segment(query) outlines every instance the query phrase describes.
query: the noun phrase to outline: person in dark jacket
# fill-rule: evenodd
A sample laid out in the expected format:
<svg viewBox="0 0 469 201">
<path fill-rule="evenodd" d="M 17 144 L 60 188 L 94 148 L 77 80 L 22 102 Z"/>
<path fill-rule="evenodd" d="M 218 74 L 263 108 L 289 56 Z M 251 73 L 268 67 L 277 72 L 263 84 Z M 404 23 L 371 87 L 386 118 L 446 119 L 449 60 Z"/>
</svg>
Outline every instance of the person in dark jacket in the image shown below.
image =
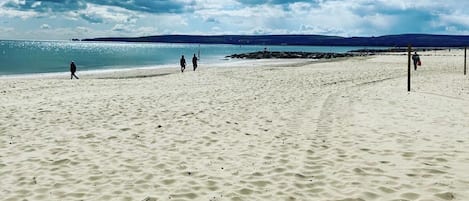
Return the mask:
<svg viewBox="0 0 469 201">
<path fill-rule="evenodd" d="M 184 56 L 183 54 L 180 60 L 181 72 L 184 72 L 186 64 L 186 62 Z"/>
<path fill-rule="evenodd" d="M 70 66 L 71 78 L 72 80 L 74 76 L 76 79 L 79 79 L 79 77 L 75 75 L 77 68 L 74 62 L 75 61 L 71 61 Z"/>
<path fill-rule="evenodd" d="M 413 64 L 414 66 L 414 70 L 417 70 L 417 66 L 420 65 L 421 62 L 420 59 L 419 55 L 418 55 L 416 51 L 412 56 Z"/>
<path fill-rule="evenodd" d="M 195 71 L 197 67 L 197 63 L 198 59 L 194 53 L 193 59 L 192 57 L 193 70 Z"/>
</svg>

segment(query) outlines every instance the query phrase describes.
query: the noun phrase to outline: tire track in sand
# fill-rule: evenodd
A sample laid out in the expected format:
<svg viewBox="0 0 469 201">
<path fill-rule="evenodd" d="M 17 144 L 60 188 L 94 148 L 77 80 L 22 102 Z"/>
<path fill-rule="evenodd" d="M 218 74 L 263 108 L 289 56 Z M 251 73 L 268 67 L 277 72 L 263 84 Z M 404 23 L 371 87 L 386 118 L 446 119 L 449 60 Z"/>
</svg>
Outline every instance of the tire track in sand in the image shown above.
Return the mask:
<svg viewBox="0 0 469 201">
<path fill-rule="evenodd" d="M 353 160 L 354 154 L 347 151 L 347 147 L 354 145 L 354 141 L 353 136 L 344 133 L 344 129 L 350 125 L 350 121 L 353 117 L 353 112 L 351 106 L 353 102 L 352 94 L 363 86 L 374 84 L 398 78 L 397 76 L 388 78 L 365 81 L 340 89 L 332 89 L 328 87 L 323 90 L 322 102 L 317 103 L 320 109 L 319 112 L 311 111 L 312 105 L 305 105 L 302 114 L 304 119 L 298 127 L 299 133 L 304 133 L 306 139 L 310 140 L 311 144 L 306 149 L 303 167 L 301 171 L 298 175 L 297 186 L 304 187 L 301 194 L 309 198 L 320 197 L 358 199 L 350 196 L 350 192 L 346 192 L 342 193 L 342 189 L 354 184 L 347 183 L 347 181 L 341 179 L 342 175 L 349 176 L 347 175 L 362 174 L 361 169 L 346 169 L 343 165 L 343 161 Z M 366 192 L 364 197 L 373 197 L 374 193 Z M 331 89 L 331 93 L 326 91 Z M 306 119 L 310 119 L 309 123 Z M 359 188 L 357 192 L 361 192 Z"/>
</svg>

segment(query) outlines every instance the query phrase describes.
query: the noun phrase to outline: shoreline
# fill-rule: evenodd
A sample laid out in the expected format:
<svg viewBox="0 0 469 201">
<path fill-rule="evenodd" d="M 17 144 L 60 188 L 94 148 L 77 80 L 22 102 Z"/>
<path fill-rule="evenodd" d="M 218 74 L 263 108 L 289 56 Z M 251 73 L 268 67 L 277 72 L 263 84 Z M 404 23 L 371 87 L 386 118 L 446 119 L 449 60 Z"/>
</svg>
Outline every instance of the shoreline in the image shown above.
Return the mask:
<svg viewBox="0 0 469 201">
<path fill-rule="evenodd" d="M 82 71 L 78 69 L 77 74 L 88 75 L 98 75 L 118 73 L 122 72 L 126 72 L 146 70 L 151 71 L 151 70 L 166 69 L 170 69 L 172 65 L 168 64 L 166 65 L 162 65 L 141 67 L 137 67 L 131 68 L 133 67 L 123 68 L 109 68 L 97 70 L 86 70 Z M 65 77 L 70 76 L 70 72 L 68 71 L 64 71 L 62 72 L 58 72 L 36 73 L 14 74 L 12 74 L 0 75 L 0 79 L 24 79 L 43 78 L 47 79 L 52 78 Z"/>
<path fill-rule="evenodd" d="M 168 64 L 164 65 L 160 65 L 152 67 L 121 68 L 83 71 L 78 70 L 77 75 L 81 78 L 82 75 L 88 79 L 93 79 L 118 78 L 122 79 L 129 77 L 141 78 L 165 75 L 176 73 L 180 73 L 180 67 L 175 65 Z M 308 59 L 261 59 L 257 60 L 237 59 L 231 59 L 232 61 L 227 61 L 216 63 L 199 63 L 198 71 L 208 68 L 225 68 L 245 66 L 250 67 L 256 67 L 269 65 L 278 66 L 282 66 L 286 65 L 293 66 L 303 66 L 311 63 L 324 62 L 320 60 Z M 44 73 L 22 74 L 0 75 L 0 80 L 23 79 L 54 79 L 69 78 L 71 72 L 53 72 L 51 73 Z M 192 71 L 192 65 L 190 64 L 186 67 L 186 71 Z"/>
</svg>

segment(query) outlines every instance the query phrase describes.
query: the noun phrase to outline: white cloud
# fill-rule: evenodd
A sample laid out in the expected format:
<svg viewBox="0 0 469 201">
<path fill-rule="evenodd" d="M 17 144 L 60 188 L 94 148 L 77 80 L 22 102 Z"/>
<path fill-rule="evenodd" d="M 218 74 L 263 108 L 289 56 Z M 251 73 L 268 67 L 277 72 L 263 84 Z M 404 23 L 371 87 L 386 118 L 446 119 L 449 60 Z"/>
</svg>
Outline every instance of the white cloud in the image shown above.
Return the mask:
<svg viewBox="0 0 469 201">
<path fill-rule="evenodd" d="M 0 33 L 10 33 L 14 31 L 16 29 L 9 27 L 0 27 Z"/>
<path fill-rule="evenodd" d="M 439 16 L 440 21 L 439 24 L 440 26 L 449 25 L 453 25 L 468 26 L 469 28 L 469 14 L 461 13 L 454 13 L 449 15 L 447 14 L 443 14 Z"/>
<path fill-rule="evenodd" d="M 266 34 L 264 35 L 271 34 L 289 34 L 289 31 L 285 29 L 276 29 L 266 28 L 262 27 L 264 28 L 259 28 L 250 30 L 248 31 L 242 32 L 242 34 L 246 34 L 250 35 L 254 34 L 255 35 L 259 35 Z"/>
<path fill-rule="evenodd" d="M 465 9 L 469 5 L 469 1 L 453 0 L 414 0 L 410 1 L 400 0 L 326 0 L 304 1 L 286 1 L 279 4 L 271 3 L 257 4 L 251 3 L 245 5 L 236 0 L 187 0 L 165 1 L 148 4 L 140 2 L 110 0 L 106 1 L 92 0 L 84 0 L 64 1 L 63 5 L 58 4 L 56 9 L 46 9 L 47 1 L 4 0 L 0 0 L 0 16 L 2 20 L 16 22 L 7 26 L 15 27 L 14 31 L 30 33 L 32 37 L 36 37 L 38 31 L 57 31 L 57 27 L 64 27 L 62 38 L 67 38 L 77 32 L 86 37 L 105 36 L 136 36 L 177 33 L 182 34 L 314 34 L 349 36 L 363 36 L 418 32 L 439 33 L 465 33 L 469 28 L 469 15 Z M 26 25 L 19 23 L 24 23 L 34 28 L 28 31 L 17 29 Z M 164 11 L 165 7 L 176 9 L 172 12 Z M 50 35 L 51 39 L 61 34 L 60 33 Z M 412 26 L 411 19 L 420 26 Z M 79 26 L 83 28 L 78 30 L 71 26 Z M 43 26 L 53 24 L 54 28 Z M 15 33 L 10 35 L 15 38 Z"/>
<path fill-rule="evenodd" d="M 112 29 L 112 31 L 119 32 L 130 32 L 130 31 L 129 27 L 123 24 L 116 24 Z"/>
<path fill-rule="evenodd" d="M 7 18 L 20 18 L 24 20 L 35 17 L 42 16 L 44 15 L 40 15 L 40 14 L 33 11 L 22 11 L 18 10 L 8 9 L 1 7 L 0 8 L 0 16 Z"/>
<path fill-rule="evenodd" d="M 310 3 L 301 2 L 298 2 L 288 5 L 288 8 L 296 14 L 303 14 L 301 15 L 307 14 L 311 9 L 312 11 L 313 7 Z"/>
<path fill-rule="evenodd" d="M 68 14 L 69 16 L 74 17 L 80 16 L 93 23 L 101 23 L 107 21 L 107 22 L 122 23 L 134 23 L 139 18 L 139 14 L 135 12 L 125 9 L 117 7 L 111 6 L 104 6 L 92 4 L 87 4 L 87 8 L 85 10 L 81 10 L 75 13 L 70 11 Z"/>
<path fill-rule="evenodd" d="M 195 2 L 195 6 L 193 7 L 196 11 L 203 10 L 211 9 L 212 10 L 219 10 L 232 9 L 232 7 L 237 7 L 241 6 L 241 4 L 234 0 L 194 0 Z"/>
<path fill-rule="evenodd" d="M 134 36 L 142 36 L 157 35 L 158 31 L 158 29 L 154 27 L 138 27 L 135 31 Z"/>
<path fill-rule="evenodd" d="M 340 36 L 349 35 L 344 31 L 346 30 L 339 29 L 341 28 L 327 26 L 317 25 L 301 25 L 298 31 L 293 32 L 295 33 L 304 34 L 310 34 L 329 35 L 336 35 Z"/>
<path fill-rule="evenodd" d="M 40 1 L 36 1 L 38 2 L 34 2 L 31 6 L 33 8 L 35 8 L 41 5 L 42 2 Z"/>
<path fill-rule="evenodd" d="M 157 15 L 148 15 L 144 17 L 145 20 L 138 21 L 140 26 L 140 22 L 142 26 L 150 27 L 154 27 L 160 29 L 165 29 L 178 31 L 179 30 L 187 28 L 189 25 L 189 18 L 185 16 L 181 15 L 173 14 L 159 14 Z"/>
<path fill-rule="evenodd" d="M 76 27 L 76 31 L 80 33 L 88 33 L 92 32 L 92 29 L 86 27 L 78 26 L 80 27 Z"/>
<path fill-rule="evenodd" d="M 43 24 L 39 27 L 42 29 L 50 29 L 50 25 L 46 24 Z"/>
<path fill-rule="evenodd" d="M 114 33 L 110 33 L 110 35 L 115 36 L 117 35 L 118 36 L 135 37 L 152 35 L 156 35 L 158 33 L 158 29 L 153 27 L 143 27 L 132 25 L 121 24 L 117 24 L 110 30 Z"/>
</svg>

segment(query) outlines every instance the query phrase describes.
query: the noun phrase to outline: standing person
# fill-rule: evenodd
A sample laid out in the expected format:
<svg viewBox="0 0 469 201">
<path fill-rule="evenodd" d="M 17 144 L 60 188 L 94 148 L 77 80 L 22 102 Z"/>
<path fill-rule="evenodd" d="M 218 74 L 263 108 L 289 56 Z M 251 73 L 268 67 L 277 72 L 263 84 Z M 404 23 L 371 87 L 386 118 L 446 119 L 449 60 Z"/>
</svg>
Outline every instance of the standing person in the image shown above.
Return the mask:
<svg viewBox="0 0 469 201">
<path fill-rule="evenodd" d="M 194 53 L 193 59 L 192 57 L 193 70 L 195 71 L 197 67 L 197 63 L 198 59 Z"/>
<path fill-rule="evenodd" d="M 74 76 L 77 80 L 78 79 L 80 78 L 76 76 L 75 73 L 77 69 L 76 65 L 75 65 L 74 61 L 71 61 L 70 66 L 71 78 L 72 80 Z"/>
<path fill-rule="evenodd" d="M 417 66 L 420 65 L 421 65 L 421 63 L 419 55 L 418 55 L 416 51 L 413 56 L 412 54 L 412 58 L 414 66 L 414 70 L 417 70 Z"/>
<path fill-rule="evenodd" d="M 181 72 L 184 72 L 186 64 L 186 62 L 184 56 L 183 54 L 180 60 Z"/>
</svg>

